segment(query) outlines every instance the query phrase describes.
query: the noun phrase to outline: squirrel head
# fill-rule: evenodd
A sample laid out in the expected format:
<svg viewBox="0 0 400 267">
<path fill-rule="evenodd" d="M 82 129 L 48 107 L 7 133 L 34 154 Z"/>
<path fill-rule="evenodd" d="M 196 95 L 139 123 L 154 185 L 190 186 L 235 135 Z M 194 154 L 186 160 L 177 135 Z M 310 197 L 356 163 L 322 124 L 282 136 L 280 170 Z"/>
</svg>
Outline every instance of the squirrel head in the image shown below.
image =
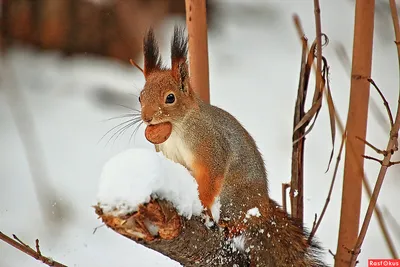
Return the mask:
<svg viewBox="0 0 400 267">
<path fill-rule="evenodd" d="M 141 112 L 142 120 L 147 124 L 157 124 L 165 122 L 178 123 L 183 119 L 188 110 L 195 108 L 197 104 L 194 93 L 190 85 L 187 57 L 188 47 L 188 41 L 184 34 L 184 30 L 177 27 L 175 27 L 174 33 L 171 44 L 171 68 L 163 67 L 159 48 L 152 29 L 149 30 L 144 39 L 143 48 L 144 46 L 144 67 L 143 71 L 146 81 L 143 89 L 140 94 L 139 99 L 141 106 Z"/>
</svg>

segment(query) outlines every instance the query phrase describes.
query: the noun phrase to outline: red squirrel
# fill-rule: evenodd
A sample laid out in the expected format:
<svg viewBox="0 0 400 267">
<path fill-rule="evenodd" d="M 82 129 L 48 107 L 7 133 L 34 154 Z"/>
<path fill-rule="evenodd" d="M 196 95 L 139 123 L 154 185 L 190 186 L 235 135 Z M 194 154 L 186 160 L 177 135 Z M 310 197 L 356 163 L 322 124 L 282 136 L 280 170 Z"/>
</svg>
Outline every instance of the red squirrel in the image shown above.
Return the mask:
<svg viewBox="0 0 400 267">
<path fill-rule="evenodd" d="M 187 58 L 188 48 L 188 41 L 183 29 L 175 27 L 171 45 L 171 69 L 163 66 L 159 49 L 153 30 L 149 30 L 144 39 L 144 67 L 145 85 L 139 96 L 141 107 L 141 118 L 148 127 L 169 123 L 172 125 L 172 131 L 166 140 L 156 145 L 156 149 L 161 152 L 169 159 L 185 166 L 197 181 L 200 201 L 213 219 L 221 227 L 227 227 L 232 235 L 234 229 L 243 234 L 242 251 L 250 251 L 252 266 L 294 266 L 298 267 L 327 266 L 317 257 L 320 250 L 317 244 L 307 242 L 308 233 L 298 223 L 279 207 L 277 203 L 269 198 L 267 174 L 263 158 L 253 138 L 234 116 L 222 109 L 204 102 L 197 96 L 191 85 Z M 256 207 L 256 216 L 249 216 L 248 211 Z M 251 226 L 245 227 L 250 220 Z"/>
</svg>

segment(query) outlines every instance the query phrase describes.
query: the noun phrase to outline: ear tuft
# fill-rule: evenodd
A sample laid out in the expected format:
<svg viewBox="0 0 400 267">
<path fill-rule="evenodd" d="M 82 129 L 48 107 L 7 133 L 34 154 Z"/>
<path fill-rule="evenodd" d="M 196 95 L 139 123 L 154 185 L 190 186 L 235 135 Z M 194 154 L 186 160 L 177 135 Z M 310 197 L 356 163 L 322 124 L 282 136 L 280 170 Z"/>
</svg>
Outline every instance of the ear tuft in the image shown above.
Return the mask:
<svg viewBox="0 0 400 267">
<path fill-rule="evenodd" d="M 174 34 L 171 43 L 171 57 L 172 73 L 175 78 L 178 82 L 180 87 L 180 91 L 187 92 L 189 88 L 189 73 L 187 60 L 188 48 L 188 40 L 185 34 L 185 29 L 177 26 L 175 26 L 174 30 Z"/>
<path fill-rule="evenodd" d="M 186 61 L 187 57 L 188 49 L 188 40 L 185 34 L 185 31 L 183 27 L 182 28 L 175 25 L 173 38 L 171 44 L 171 54 L 172 64 L 174 64 L 174 62 Z"/>
<path fill-rule="evenodd" d="M 144 69 L 143 71 L 146 78 L 153 71 L 162 69 L 162 62 L 158 44 L 155 38 L 154 32 L 152 28 L 150 28 L 147 33 L 144 39 L 143 45 L 144 53 Z"/>
</svg>

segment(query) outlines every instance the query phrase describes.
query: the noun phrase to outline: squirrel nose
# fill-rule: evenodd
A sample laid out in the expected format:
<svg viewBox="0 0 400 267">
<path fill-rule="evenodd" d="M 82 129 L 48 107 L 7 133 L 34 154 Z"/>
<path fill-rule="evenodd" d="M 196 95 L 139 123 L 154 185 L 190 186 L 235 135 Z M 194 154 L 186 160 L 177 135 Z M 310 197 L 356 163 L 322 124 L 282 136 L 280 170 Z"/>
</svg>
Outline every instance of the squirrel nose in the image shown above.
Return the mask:
<svg viewBox="0 0 400 267">
<path fill-rule="evenodd" d="M 143 119 L 144 122 L 147 123 L 151 123 L 151 122 L 153 118 L 153 117 L 148 116 L 144 116 Z"/>
</svg>

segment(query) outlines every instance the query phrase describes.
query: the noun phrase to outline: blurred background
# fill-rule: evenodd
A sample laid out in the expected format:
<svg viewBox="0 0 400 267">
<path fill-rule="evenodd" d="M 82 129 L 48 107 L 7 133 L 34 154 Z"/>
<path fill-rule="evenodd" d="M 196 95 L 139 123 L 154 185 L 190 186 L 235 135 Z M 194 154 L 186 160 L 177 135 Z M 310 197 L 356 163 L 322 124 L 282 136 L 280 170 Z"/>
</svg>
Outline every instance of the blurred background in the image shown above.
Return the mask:
<svg viewBox="0 0 400 267">
<path fill-rule="evenodd" d="M 130 147 L 153 147 L 144 139 L 143 128 L 123 128 L 125 118 L 111 118 L 125 115 L 139 108 L 137 97 L 144 83 L 142 73 L 128 62 L 132 59 L 142 66 L 142 34 L 151 24 L 155 28 L 165 63 L 169 63 L 169 44 L 174 25 L 185 23 L 185 0 L 1 0 L 0 41 L 2 53 L 0 61 L 0 231 L 9 235 L 14 234 L 31 245 L 39 237 L 43 253 L 69 266 L 180 266 L 174 262 L 102 227 L 91 206 L 95 204 L 98 181 L 104 163 L 112 156 Z M 223 0 L 208 0 L 209 53 L 211 102 L 235 115 L 254 137 L 264 157 L 268 172 L 272 197 L 281 203 L 281 183 L 290 181 L 293 114 L 300 68 L 301 45 L 292 20 L 293 14 L 298 14 L 310 43 L 315 37 L 313 1 Z M 322 50 L 330 66 L 330 79 L 333 98 L 342 120 L 346 119 L 349 91 L 354 17 L 354 0 L 321 1 L 322 30 L 329 38 L 329 44 Z M 333 169 L 326 173 L 331 147 L 329 119 L 327 108 L 324 103 L 316 125 L 306 141 L 305 156 L 305 223 L 311 229 L 315 213 L 319 214 L 325 202 Z M 376 0 L 373 77 L 394 111 L 396 107 L 399 84 L 397 58 L 388 0 Z M 400 213 L 398 208 L 400 187 L 400 169 L 396 165 L 389 170 L 378 202 L 384 213 L 385 220 L 398 251 L 400 251 Z M 342 163 L 330 205 L 317 235 L 325 249 L 336 250 L 340 210 Z M 367 140 L 382 149 L 388 140 L 389 125 L 385 109 L 377 93 L 371 89 L 371 97 Z M 367 258 L 391 258 L 376 221 L 373 217 L 360 257 L 360 266 L 366 266 Z M 43 266 L 32 258 L 0 241 L 0 267 L 29 266 Z M 371 184 L 375 181 L 380 166 L 376 162 L 366 161 L 366 173 Z M 363 197 L 363 218 L 369 198 Z M 332 255 L 326 253 L 326 262 L 333 263 Z M 368 147 L 367 155 L 375 155 Z M 336 151 L 341 143 L 337 137 Z"/>
</svg>

